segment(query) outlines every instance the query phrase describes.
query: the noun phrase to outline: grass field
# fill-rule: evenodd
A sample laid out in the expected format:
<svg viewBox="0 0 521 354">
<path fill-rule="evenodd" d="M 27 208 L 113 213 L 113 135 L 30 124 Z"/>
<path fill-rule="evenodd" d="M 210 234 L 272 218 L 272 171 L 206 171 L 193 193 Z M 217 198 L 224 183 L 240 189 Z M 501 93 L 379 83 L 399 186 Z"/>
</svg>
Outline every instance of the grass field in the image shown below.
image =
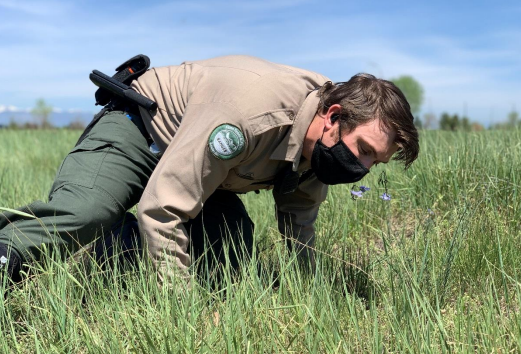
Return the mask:
<svg viewBox="0 0 521 354">
<path fill-rule="evenodd" d="M 520 224 L 521 130 L 460 133 L 429 131 L 421 133 L 421 153 L 419 159 L 405 172 L 395 163 L 373 169 L 363 183 L 372 189 L 357 200 L 351 199 L 350 186 L 333 187 L 321 210 L 317 227 L 318 270 L 313 278 L 299 272 L 294 256 L 287 254 L 276 231 L 271 193 L 245 195 L 244 201 L 256 226 L 258 250 L 253 261 L 243 266 L 240 282 L 228 276 L 222 290 L 213 292 L 204 282 L 195 282 L 191 290 L 157 288 L 151 266 L 144 260 L 139 268 L 127 272 L 87 269 L 79 263 L 47 261 L 45 267 L 37 266 L 32 280 L 17 286 L 0 306 L 0 353 L 319 353 L 498 353 L 521 352 L 521 229 Z M 45 200 L 57 167 L 80 133 L 67 131 L 0 131 L 0 207 L 13 208 L 37 199 Z M 379 199 L 384 190 L 377 181 L 385 168 L 391 201 Z M 275 284 L 272 274 L 280 275 Z M 264 270 L 259 275 L 257 264 Z"/>
</svg>

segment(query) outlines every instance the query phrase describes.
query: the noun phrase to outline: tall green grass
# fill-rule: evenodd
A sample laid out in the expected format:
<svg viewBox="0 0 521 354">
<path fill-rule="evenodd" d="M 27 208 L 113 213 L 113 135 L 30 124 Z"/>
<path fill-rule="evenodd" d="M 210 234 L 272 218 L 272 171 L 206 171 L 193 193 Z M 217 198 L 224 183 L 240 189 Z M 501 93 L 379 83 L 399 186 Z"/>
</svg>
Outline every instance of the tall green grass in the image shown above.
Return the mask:
<svg viewBox="0 0 521 354">
<path fill-rule="evenodd" d="M 407 172 L 395 163 L 373 169 L 362 183 L 372 189 L 361 198 L 352 201 L 349 186 L 333 187 L 321 210 L 317 226 L 317 270 L 313 277 L 300 270 L 294 255 L 287 253 L 276 229 L 272 197 L 269 192 L 244 196 L 243 200 L 256 226 L 255 235 L 258 247 L 253 259 L 242 266 L 238 277 L 227 268 L 221 289 L 214 289 L 203 280 L 194 280 L 189 290 L 182 282 L 172 289 L 157 287 L 154 273 L 147 259 L 142 259 L 138 267 L 107 270 L 89 262 L 65 262 L 50 256 L 42 265 L 34 265 L 31 280 L 13 288 L 0 307 L 0 353 L 177 353 L 181 352 L 274 353 L 357 353 L 408 352 L 412 353 L 521 352 L 521 289 L 519 277 L 521 244 L 519 182 L 521 166 L 521 131 L 489 131 L 477 133 L 456 133 L 429 131 L 421 133 L 421 155 Z M 12 208 L 39 199 L 45 200 L 57 167 L 80 133 L 64 131 L 0 131 L 0 207 Z M 392 201 L 383 201 L 378 197 L 385 189 L 377 183 L 383 169 L 387 174 Z"/>
</svg>

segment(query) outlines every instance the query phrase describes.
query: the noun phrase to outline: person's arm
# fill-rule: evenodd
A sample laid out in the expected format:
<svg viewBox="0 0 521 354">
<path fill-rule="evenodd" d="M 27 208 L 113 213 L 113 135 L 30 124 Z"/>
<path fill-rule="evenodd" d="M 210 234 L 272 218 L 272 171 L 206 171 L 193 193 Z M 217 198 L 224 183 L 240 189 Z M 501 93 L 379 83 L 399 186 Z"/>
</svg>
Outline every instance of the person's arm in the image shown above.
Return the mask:
<svg viewBox="0 0 521 354">
<path fill-rule="evenodd" d="M 274 192 L 273 194 L 276 204 L 277 219 L 279 231 L 285 237 L 290 250 L 294 249 L 298 252 L 299 262 L 307 265 L 314 269 L 315 267 L 314 251 L 315 243 L 315 231 L 314 224 L 318 214 L 320 204 L 324 201 L 327 195 L 327 186 L 317 180 L 314 174 L 311 177 L 302 183 L 294 193 L 284 195 Z"/>
<path fill-rule="evenodd" d="M 190 263 L 190 257 L 187 251 L 189 237 L 183 223 L 197 216 L 206 200 L 223 182 L 231 169 L 248 156 L 253 136 L 249 134 L 250 129 L 237 111 L 226 104 L 213 103 L 209 104 L 191 105 L 186 111 L 179 129 L 161 159 L 149 180 L 138 207 L 138 216 L 141 233 L 153 262 L 158 271 L 161 282 L 169 282 L 171 276 L 187 276 L 186 270 Z M 235 140 L 230 144 L 222 140 L 233 138 L 228 132 L 211 138 L 213 132 L 224 124 L 233 125 L 242 134 L 243 142 Z M 215 143 L 218 151 L 223 151 L 222 156 L 216 156 L 209 147 L 209 143 Z M 226 154 L 226 146 L 232 150 L 236 149 L 236 156 L 229 158 Z"/>
</svg>

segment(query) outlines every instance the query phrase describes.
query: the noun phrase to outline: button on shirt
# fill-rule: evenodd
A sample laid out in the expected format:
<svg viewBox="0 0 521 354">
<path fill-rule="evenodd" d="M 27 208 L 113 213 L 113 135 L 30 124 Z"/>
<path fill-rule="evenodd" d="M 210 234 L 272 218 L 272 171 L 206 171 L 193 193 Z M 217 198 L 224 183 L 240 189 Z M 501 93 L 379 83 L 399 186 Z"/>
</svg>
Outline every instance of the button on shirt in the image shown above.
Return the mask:
<svg viewBox="0 0 521 354">
<path fill-rule="evenodd" d="M 313 72 L 279 64 L 248 56 L 226 56 L 207 60 L 186 62 L 178 66 L 157 67 L 149 70 L 131 85 L 133 89 L 158 103 L 158 111 L 150 112 L 140 108 L 146 129 L 163 154 L 146 187 L 138 208 L 141 231 L 145 235 L 152 258 L 163 265 L 165 260 L 160 257 L 174 257 L 178 267 L 185 268 L 191 263 L 186 253 L 189 237 L 182 224 L 200 212 L 206 199 L 218 188 L 239 192 L 246 192 L 262 189 L 270 189 L 277 173 L 289 164 L 301 173 L 310 168 L 310 163 L 301 156 L 305 134 L 316 113 L 319 100 L 316 89 L 329 79 Z M 282 195 L 273 192 L 280 232 L 309 243 L 314 235 L 313 225 L 317 216 L 320 203 L 324 201 L 328 188 L 313 176 L 300 185 L 294 193 Z M 209 149 L 209 138 L 216 128 L 224 124 L 238 128 L 244 136 L 244 147 L 238 155 L 229 159 L 220 159 Z"/>
</svg>

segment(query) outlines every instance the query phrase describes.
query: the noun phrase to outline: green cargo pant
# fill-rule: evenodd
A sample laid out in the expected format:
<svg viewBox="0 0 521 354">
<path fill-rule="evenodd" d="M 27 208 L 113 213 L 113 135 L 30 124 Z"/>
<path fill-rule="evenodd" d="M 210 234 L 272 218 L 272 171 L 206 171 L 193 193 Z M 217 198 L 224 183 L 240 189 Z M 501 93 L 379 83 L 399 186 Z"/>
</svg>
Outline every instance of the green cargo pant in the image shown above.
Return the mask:
<svg viewBox="0 0 521 354">
<path fill-rule="evenodd" d="M 106 232 L 126 214 L 124 213 L 138 202 L 151 174 L 160 159 L 150 151 L 147 141 L 139 130 L 127 117 L 123 111 L 107 112 L 92 128 L 85 137 L 67 156 L 60 167 L 50 192 L 48 203 L 37 201 L 18 210 L 35 215 L 39 219 L 31 219 L 11 213 L 0 213 L 0 242 L 14 248 L 25 262 L 41 259 L 43 245 L 48 250 L 56 250 L 65 255 L 73 253 L 82 246 L 89 243 Z M 200 215 L 187 223 L 186 228 L 191 230 L 192 251 L 195 256 L 204 254 L 202 247 L 205 238 L 211 240 L 213 253 L 223 260 L 221 239 L 225 228 L 234 239 L 247 245 L 248 252 L 251 252 L 253 225 L 240 199 L 231 192 L 217 191 L 201 212 L 205 214 L 204 222 Z M 236 257 L 231 257 L 233 264 Z"/>
</svg>

